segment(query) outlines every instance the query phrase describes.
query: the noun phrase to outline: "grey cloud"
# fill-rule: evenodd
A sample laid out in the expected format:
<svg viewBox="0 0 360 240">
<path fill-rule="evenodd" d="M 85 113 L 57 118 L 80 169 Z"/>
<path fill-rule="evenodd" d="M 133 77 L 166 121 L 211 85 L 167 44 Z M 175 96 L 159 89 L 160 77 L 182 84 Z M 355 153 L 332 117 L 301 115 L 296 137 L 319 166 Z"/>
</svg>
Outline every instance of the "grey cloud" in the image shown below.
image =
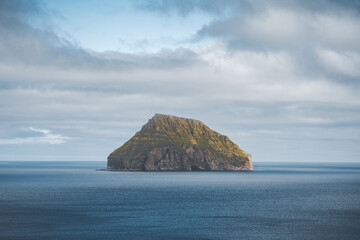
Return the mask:
<svg viewBox="0 0 360 240">
<path fill-rule="evenodd" d="M 291 1 L 287 3 L 280 1 L 273 4 L 265 4 L 264 9 L 248 14 L 235 14 L 229 17 L 215 20 L 198 31 L 196 38 L 200 40 L 204 38 L 211 38 L 224 42 L 229 51 L 247 51 L 271 53 L 278 52 L 287 52 L 293 60 L 301 74 L 305 76 L 331 79 L 337 81 L 345 81 L 358 86 L 360 73 L 355 69 L 359 69 L 360 45 L 360 16 L 347 4 L 343 6 L 339 2 L 331 3 L 324 1 L 314 4 L 306 2 Z M 324 8 L 316 7 L 324 3 L 328 4 Z M 358 2 L 354 2 L 356 8 Z"/>
<path fill-rule="evenodd" d="M 148 68 L 167 69 L 172 68 L 185 67 L 189 66 L 193 64 L 198 64 L 201 62 L 197 55 L 194 51 L 184 48 L 180 47 L 173 50 L 164 48 L 159 51 L 155 53 L 136 53 L 130 54 L 117 52 L 113 51 L 109 51 L 100 53 L 95 52 L 89 53 L 100 60 L 113 62 L 120 61 L 129 63 L 129 68 Z M 116 70 L 116 65 L 111 68 Z"/>
<path fill-rule="evenodd" d="M 219 14 L 223 13 L 227 9 L 228 9 L 233 5 L 238 6 L 236 5 L 240 5 L 245 1 L 223 0 L 225 1 L 203 0 L 184 0 L 180 1 L 176 0 L 157 0 L 153 1 L 135 1 L 135 7 L 143 10 L 152 11 L 160 13 L 164 13 L 168 14 L 172 12 L 175 12 L 181 15 L 185 16 L 192 12 L 197 11 L 195 10 L 200 10 L 211 13 Z"/>
<path fill-rule="evenodd" d="M 342 1 L 344 0 L 319 0 L 315 1 L 311 0 L 260 0 L 253 1 L 249 0 L 169 0 L 162 0 L 144 1 L 140 0 L 134 2 L 135 7 L 144 10 L 168 14 L 174 12 L 184 16 L 196 11 L 203 11 L 212 14 L 221 15 L 226 13 L 229 14 L 246 14 L 250 12 L 254 12 L 265 11 L 268 6 L 293 9 L 310 12 L 338 11 L 340 9 L 352 11 L 355 13 L 360 13 L 360 1 L 356 0 Z"/>
<path fill-rule="evenodd" d="M 293 10 L 269 8 L 267 12 L 244 16 L 238 15 L 225 19 L 215 21 L 203 27 L 197 34 L 201 37 L 216 37 L 227 41 L 230 47 L 242 49 L 250 49 L 263 51 L 289 49 L 295 48 L 300 49 L 304 49 L 317 47 L 324 48 L 329 48 L 337 50 L 359 50 L 360 33 L 359 29 L 360 25 L 360 18 L 339 12 L 336 16 L 329 14 L 313 15 L 303 14 Z"/>
</svg>

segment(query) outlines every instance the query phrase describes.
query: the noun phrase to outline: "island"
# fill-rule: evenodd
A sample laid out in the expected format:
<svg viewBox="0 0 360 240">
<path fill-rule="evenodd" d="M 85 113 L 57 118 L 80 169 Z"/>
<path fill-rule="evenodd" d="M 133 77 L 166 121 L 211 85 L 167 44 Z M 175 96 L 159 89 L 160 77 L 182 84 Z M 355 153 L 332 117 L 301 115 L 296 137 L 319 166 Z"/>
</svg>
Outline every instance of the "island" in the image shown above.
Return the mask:
<svg viewBox="0 0 360 240">
<path fill-rule="evenodd" d="M 170 115 L 160 114 L 155 114 L 134 136 L 120 147 L 115 150 L 108 156 L 107 166 L 107 170 L 137 171 L 248 171 L 253 170 L 252 156 L 240 148 L 227 137 L 214 131 L 199 120 L 184 118 Z"/>
</svg>

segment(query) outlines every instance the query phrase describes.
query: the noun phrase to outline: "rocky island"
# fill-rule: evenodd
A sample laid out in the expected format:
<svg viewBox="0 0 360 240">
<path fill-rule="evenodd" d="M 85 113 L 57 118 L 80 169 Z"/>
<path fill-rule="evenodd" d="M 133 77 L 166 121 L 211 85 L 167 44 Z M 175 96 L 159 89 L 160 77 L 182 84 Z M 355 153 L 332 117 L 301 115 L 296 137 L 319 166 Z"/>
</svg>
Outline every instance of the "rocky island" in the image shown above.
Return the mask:
<svg viewBox="0 0 360 240">
<path fill-rule="evenodd" d="M 226 136 L 220 134 L 212 130 L 200 121 L 196 120 L 161 114 L 155 114 L 133 137 L 124 144 L 109 155 L 107 165 L 108 170 L 161 171 L 244 171 L 253 170 L 251 155 L 241 149 Z"/>
</svg>

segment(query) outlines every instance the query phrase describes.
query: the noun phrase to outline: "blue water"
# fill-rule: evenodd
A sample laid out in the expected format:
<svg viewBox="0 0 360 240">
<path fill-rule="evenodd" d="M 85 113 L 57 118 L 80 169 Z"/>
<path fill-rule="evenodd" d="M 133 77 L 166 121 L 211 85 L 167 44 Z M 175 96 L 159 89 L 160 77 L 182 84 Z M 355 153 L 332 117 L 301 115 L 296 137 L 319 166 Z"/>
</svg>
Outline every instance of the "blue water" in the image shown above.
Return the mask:
<svg viewBox="0 0 360 240">
<path fill-rule="evenodd" d="M 0 239 L 127 239 L 131 240 L 162 239 L 296 239 L 360 239 L 360 164 L 308 163 L 255 163 L 255 172 L 110 172 L 97 170 L 106 168 L 106 162 L 0 162 Z"/>
</svg>

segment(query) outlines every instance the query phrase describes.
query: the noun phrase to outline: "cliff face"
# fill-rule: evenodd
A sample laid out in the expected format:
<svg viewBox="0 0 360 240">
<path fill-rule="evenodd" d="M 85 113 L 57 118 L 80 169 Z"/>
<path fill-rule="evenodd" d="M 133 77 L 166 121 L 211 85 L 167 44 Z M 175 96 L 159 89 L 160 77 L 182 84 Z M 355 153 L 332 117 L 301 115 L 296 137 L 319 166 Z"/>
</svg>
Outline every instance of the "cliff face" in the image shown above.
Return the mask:
<svg viewBox="0 0 360 240">
<path fill-rule="evenodd" d="M 212 130 L 200 121 L 161 114 L 156 114 L 142 128 L 128 141 L 109 155 L 107 164 L 108 170 L 127 170 L 150 171 L 230 171 L 253 170 L 251 155 L 241 149 L 227 137 Z"/>
</svg>

